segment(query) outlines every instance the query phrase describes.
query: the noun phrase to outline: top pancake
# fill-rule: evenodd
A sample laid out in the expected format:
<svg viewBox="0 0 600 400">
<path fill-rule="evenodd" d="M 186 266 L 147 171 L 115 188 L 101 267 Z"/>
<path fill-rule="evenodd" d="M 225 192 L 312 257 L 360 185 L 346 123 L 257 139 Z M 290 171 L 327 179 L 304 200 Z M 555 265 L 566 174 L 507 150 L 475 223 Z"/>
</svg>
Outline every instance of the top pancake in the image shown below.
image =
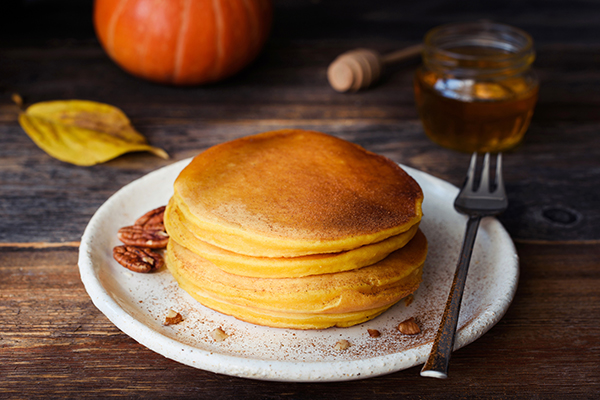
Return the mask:
<svg viewBox="0 0 600 400">
<path fill-rule="evenodd" d="M 299 130 L 279 130 L 246 137 L 212 147 L 197 156 L 181 173 L 174 183 L 175 194 L 173 198 L 183 215 L 194 228 L 194 233 L 205 241 L 225 249 L 246 255 L 272 257 L 291 257 L 310 254 L 338 252 L 377 242 L 406 231 L 420 221 L 423 195 L 419 185 L 395 163 L 349 142 L 318 132 Z"/>
</svg>

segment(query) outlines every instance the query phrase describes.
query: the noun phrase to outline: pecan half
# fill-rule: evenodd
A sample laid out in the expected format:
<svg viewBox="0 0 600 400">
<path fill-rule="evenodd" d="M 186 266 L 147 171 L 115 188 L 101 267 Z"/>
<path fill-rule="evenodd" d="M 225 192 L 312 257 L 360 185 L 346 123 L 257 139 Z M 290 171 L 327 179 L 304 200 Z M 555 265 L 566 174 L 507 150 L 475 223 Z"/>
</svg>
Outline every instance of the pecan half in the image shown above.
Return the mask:
<svg viewBox="0 0 600 400">
<path fill-rule="evenodd" d="M 139 218 L 135 221 L 134 225 L 144 226 L 149 225 L 157 225 L 159 224 L 164 225 L 164 214 L 166 206 L 161 207 L 157 208 L 148 212 Z"/>
<path fill-rule="evenodd" d="M 117 236 L 120 241 L 127 245 L 132 246 L 143 247 L 157 249 L 167 247 L 169 236 L 164 230 L 164 226 L 160 225 L 152 225 L 148 224 L 143 226 L 139 225 L 127 226 L 119 229 Z"/>
<path fill-rule="evenodd" d="M 147 248 L 140 248 L 132 246 L 118 246 L 113 249 L 113 256 L 118 263 L 132 271 L 142 273 L 147 273 L 160 268 L 164 265 L 164 261 L 161 255 Z"/>
</svg>

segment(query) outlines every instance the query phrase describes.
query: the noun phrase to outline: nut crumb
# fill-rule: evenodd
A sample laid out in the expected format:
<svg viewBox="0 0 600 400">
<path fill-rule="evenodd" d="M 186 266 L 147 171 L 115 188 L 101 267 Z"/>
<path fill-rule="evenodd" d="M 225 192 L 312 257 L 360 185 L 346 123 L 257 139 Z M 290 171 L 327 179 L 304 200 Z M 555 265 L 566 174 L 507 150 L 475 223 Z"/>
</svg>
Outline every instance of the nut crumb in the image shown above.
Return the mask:
<svg viewBox="0 0 600 400">
<path fill-rule="evenodd" d="M 226 339 L 229 335 L 224 332 L 221 327 L 214 329 L 210 334 L 210 335 L 214 341 L 219 342 L 220 342 Z"/>
<path fill-rule="evenodd" d="M 177 324 L 183 321 L 183 318 L 180 313 L 177 312 L 171 309 L 170 309 L 167 315 L 163 324 L 165 326 Z"/>
<path fill-rule="evenodd" d="M 21 109 L 23 109 L 23 100 L 21 95 L 17 93 L 13 93 L 11 97 L 12 101 Z"/>
<path fill-rule="evenodd" d="M 402 333 L 406 335 L 415 335 L 420 333 L 421 331 L 419 327 L 415 321 L 413 317 L 410 318 L 402 322 L 398 325 L 398 330 Z"/>
<path fill-rule="evenodd" d="M 334 348 L 337 350 L 344 350 L 348 349 L 351 345 L 350 342 L 344 339 L 342 339 L 335 344 Z"/>
<path fill-rule="evenodd" d="M 378 330 L 374 329 L 369 329 L 367 330 L 370 337 L 376 338 L 380 336 L 381 334 Z"/>
<path fill-rule="evenodd" d="M 404 298 L 405 306 L 409 307 L 408 306 L 414 301 L 414 295 L 411 294 Z"/>
</svg>

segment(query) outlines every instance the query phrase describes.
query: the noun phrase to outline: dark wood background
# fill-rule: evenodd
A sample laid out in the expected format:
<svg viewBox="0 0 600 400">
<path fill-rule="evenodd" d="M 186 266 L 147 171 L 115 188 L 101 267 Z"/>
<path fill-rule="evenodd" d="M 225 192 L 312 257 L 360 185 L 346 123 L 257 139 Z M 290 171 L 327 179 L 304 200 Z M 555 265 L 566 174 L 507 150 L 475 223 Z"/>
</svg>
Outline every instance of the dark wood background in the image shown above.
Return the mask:
<svg viewBox="0 0 600 400">
<path fill-rule="evenodd" d="M 259 59 L 245 71 L 225 82 L 204 87 L 176 88 L 149 83 L 127 75 L 108 59 L 96 41 L 91 21 L 91 0 L 11 0 L 0 3 L 0 398 L 68 397 L 235 398 L 345 399 L 352 398 L 599 398 L 600 386 L 600 67 L 600 1 L 424 1 L 275 0 L 275 18 L 271 37 Z M 480 339 L 453 355 L 450 380 L 440 381 L 418 377 L 418 367 L 382 377 L 354 382 L 319 384 L 290 384 L 254 381 L 215 374 L 183 366 L 147 350 L 113 326 L 92 304 L 80 281 L 76 263 L 80 236 L 95 210 L 117 189 L 153 170 L 191 156 L 212 145 L 246 135 L 286 127 L 310 128 L 327 132 L 458 185 L 462 180 L 470 156 L 434 146 L 424 135 L 413 103 L 412 78 L 418 59 L 395 66 L 375 88 L 355 94 L 338 94 L 326 84 L 326 66 L 340 53 L 358 47 L 371 47 L 384 53 L 419 42 L 427 30 L 442 23 L 478 20 L 484 18 L 517 26 L 533 35 L 538 55 L 535 66 L 541 80 L 540 99 L 524 143 L 505 155 L 505 177 L 511 207 L 500 218 L 516 242 L 521 262 L 521 278 L 516 299 L 500 323 Z M 164 148 L 172 157 L 166 161 L 144 153 L 130 154 L 101 165 L 85 168 L 59 162 L 38 149 L 17 124 L 18 108 L 11 102 L 11 93 L 19 93 L 27 104 L 48 100 L 83 99 L 105 102 L 120 107 L 152 144 Z"/>
</svg>

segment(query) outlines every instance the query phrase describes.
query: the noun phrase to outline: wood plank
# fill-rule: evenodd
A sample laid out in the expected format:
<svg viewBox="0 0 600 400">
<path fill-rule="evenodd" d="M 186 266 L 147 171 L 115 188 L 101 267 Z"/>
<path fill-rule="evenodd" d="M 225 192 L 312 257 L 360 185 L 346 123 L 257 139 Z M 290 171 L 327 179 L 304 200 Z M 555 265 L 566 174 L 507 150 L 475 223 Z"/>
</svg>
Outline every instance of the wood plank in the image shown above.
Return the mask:
<svg viewBox="0 0 600 400">
<path fill-rule="evenodd" d="M 399 395 L 438 399 L 452 393 L 456 396 L 474 398 L 536 397 L 541 398 L 589 398 L 600 389 L 597 361 L 600 357 L 600 293 L 596 290 L 600 285 L 600 245 L 539 245 L 523 244 L 518 246 L 521 263 L 521 279 L 515 300 L 504 318 L 481 339 L 454 353 L 449 380 L 441 381 L 419 378 L 418 367 L 366 381 L 320 384 L 262 382 L 219 375 L 181 365 L 148 350 L 120 332 L 94 307 L 81 284 L 76 266 L 77 250 L 73 248 L 38 249 L 4 248 L 0 252 L 0 396 L 33 398 L 37 396 L 118 397 L 132 395 L 140 396 L 194 398 L 243 398 L 256 399 L 268 397 L 308 399 L 317 398 L 324 392 L 335 394 L 332 398 L 395 398 Z"/>
<path fill-rule="evenodd" d="M 491 19 L 519 27 L 531 33 L 539 44 L 549 41 L 567 43 L 598 43 L 594 30 L 600 23 L 600 8 L 597 3 L 582 0 L 547 2 L 541 3 L 531 0 L 520 1 L 516 4 L 498 0 L 489 0 L 485 2 L 430 0 L 418 2 L 399 2 L 387 0 L 372 0 L 368 2 L 358 0 L 316 1 L 278 0 L 273 3 L 276 9 L 272 37 L 282 40 L 301 39 L 305 41 L 350 40 L 367 42 L 371 44 L 391 39 L 416 41 L 421 39 L 427 29 L 445 23 L 467 20 Z M 92 3 L 78 0 L 54 0 L 50 3 L 43 1 L 0 2 L 0 36 L 4 45 L 49 44 L 61 39 L 87 39 L 95 37 L 91 19 Z M 28 24 L 30 29 L 21 29 Z"/>
<path fill-rule="evenodd" d="M 394 120 L 380 122 L 336 120 L 330 121 L 309 121 L 297 120 L 281 122 L 277 120 L 255 123 L 178 121 L 176 126 L 139 124 L 152 143 L 166 149 L 174 159 L 167 161 L 142 153 L 128 155 L 102 165 L 86 168 L 69 165 L 53 159 L 41 152 L 17 126 L 0 126 L 0 152 L 2 163 L 0 178 L 4 208 L 0 226 L 0 242 L 65 242 L 78 241 L 87 223 L 97 208 L 119 188 L 153 170 L 191 156 L 213 144 L 266 130 L 292 127 L 320 130 L 357 143 L 372 151 L 385 155 L 393 160 L 419 169 L 457 185 L 461 183 L 469 157 L 436 147 L 425 138 L 417 121 Z M 520 148 L 506 155 L 504 173 L 510 200 L 509 209 L 500 218 L 515 240 L 599 240 L 600 236 L 599 188 L 600 170 L 597 166 L 600 155 L 600 139 L 594 124 L 580 125 L 576 127 L 532 128 L 526 141 Z M 562 152 L 552 153 L 549 146 L 563 148 Z"/>
<path fill-rule="evenodd" d="M 0 63 L 0 73 L 10 84 L 2 90 L 6 93 L 20 92 L 28 103 L 63 98 L 84 98 L 112 103 L 122 108 L 151 143 L 168 150 L 173 161 L 189 157 L 214 144 L 266 130 L 295 127 L 324 131 L 355 142 L 367 148 L 456 184 L 461 184 L 468 157 L 436 147 L 424 136 L 412 99 L 412 75 L 417 62 L 403 64 L 374 89 L 355 94 L 338 94 L 328 86 L 325 77 L 326 65 L 350 42 L 326 41 L 314 46 L 274 39 L 260 59 L 244 73 L 222 84 L 196 88 L 176 88 L 151 84 L 127 75 L 112 63 L 94 41 L 55 48 L 0 48 L 0 58 L 11 62 Z M 600 72 L 594 68 L 598 47 L 549 43 L 539 46 L 536 67 L 542 80 L 540 100 L 523 145 L 506 155 L 505 172 L 511 205 L 501 219 L 515 240 L 600 240 L 599 186 L 600 132 L 600 89 Z M 6 96 L 0 99 L 0 179 L 3 201 L 0 242 L 77 242 L 93 212 L 117 189 L 146 173 L 171 163 L 145 154 L 130 154 L 100 166 L 85 168 L 68 165 L 51 158 L 37 148 L 17 124 L 17 107 Z M 387 43 L 402 44 L 399 40 L 387 39 Z"/>
</svg>

